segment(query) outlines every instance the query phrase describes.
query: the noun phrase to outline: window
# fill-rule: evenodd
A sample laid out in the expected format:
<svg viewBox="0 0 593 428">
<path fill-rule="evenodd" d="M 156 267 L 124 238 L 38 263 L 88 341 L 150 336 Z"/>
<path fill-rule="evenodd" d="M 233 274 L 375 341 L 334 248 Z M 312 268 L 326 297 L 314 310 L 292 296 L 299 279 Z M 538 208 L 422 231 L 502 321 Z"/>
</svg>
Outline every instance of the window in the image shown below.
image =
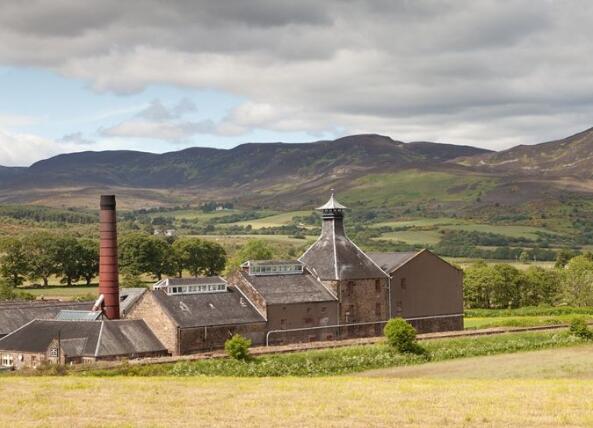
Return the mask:
<svg viewBox="0 0 593 428">
<path fill-rule="evenodd" d="M 287 328 L 287 320 L 285 319 L 281 319 L 280 326 L 281 329 L 283 330 Z"/>
<path fill-rule="evenodd" d="M 400 285 L 401 289 L 405 290 L 407 286 L 406 282 L 406 278 L 401 278 L 400 283 Z"/>
<path fill-rule="evenodd" d="M 321 309 L 321 313 L 326 313 L 327 311 L 327 307 L 322 307 Z"/>
<path fill-rule="evenodd" d="M 381 315 L 381 305 L 380 303 L 376 303 L 375 312 L 376 316 L 380 317 Z"/>
<path fill-rule="evenodd" d="M 2 354 L 1 364 L 5 367 L 13 367 L 14 363 L 12 354 Z"/>
<path fill-rule="evenodd" d="M 197 285 L 191 285 L 183 287 L 181 286 L 172 286 L 167 288 L 167 293 L 171 295 L 176 294 L 187 294 L 202 293 L 215 292 L 226 291 L 227 287 L 223 282 L 219 284 Z"/>
<path fill-rule="evenodd" d="M 267 275 L 290 274 L 298 274 L 303 273 L 303 266 L 300 264 L 277 264 L 261 265 L 251 264 L 249 270 L 249 275 Z"/>
<path fill-rule="evenodd" d="M 381 293 L 381 288 L 382 290 L 381 284 L 381 280 L 376 280 L 375 283 L 375 290 L 377 294 Z"/>
</svg>

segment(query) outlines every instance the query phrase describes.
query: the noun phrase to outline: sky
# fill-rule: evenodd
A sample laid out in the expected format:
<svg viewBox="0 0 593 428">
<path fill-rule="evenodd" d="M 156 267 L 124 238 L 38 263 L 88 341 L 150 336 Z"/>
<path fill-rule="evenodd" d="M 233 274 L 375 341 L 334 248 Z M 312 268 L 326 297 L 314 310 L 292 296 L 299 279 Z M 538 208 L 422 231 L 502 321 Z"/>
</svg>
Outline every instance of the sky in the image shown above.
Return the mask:
<svg viewBox="0 0 593 428">
<path fill-rule="evenodd" d="M 379 133 L 401 141 L 432 141 L 502 150 L 518 144 L 532 144 L 565 137 L 593 126 L 593 2 L 586 0 L 437 0 L 298 0 L 219 0 L 215 1 L 183 0 L 87 0 L 1 0 L 0 5 L 0 166 L 24 166 L 61 153 L 91 150 L 136 150 L 163 152 L 194 146 L 229 148 L 245 142 L 307 142 L 361 133 Z"/>
</svg>

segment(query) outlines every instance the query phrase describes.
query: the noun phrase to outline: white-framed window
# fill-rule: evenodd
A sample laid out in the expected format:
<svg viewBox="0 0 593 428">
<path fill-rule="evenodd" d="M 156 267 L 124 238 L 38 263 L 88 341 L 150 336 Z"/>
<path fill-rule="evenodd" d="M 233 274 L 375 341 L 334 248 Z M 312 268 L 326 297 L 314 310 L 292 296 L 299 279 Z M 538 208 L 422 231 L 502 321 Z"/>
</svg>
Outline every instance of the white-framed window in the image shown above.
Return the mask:
<svg viewBox="0 0 593 428">
<path fill-rule="evenodd" d="M 223 291 L 226 291 L 227 287 L 225 283 L 221 283 L 217 284 L 192 285 L 188 286 L 169 286 L 166 290 L 169 295 L 188 294 L 207 293 Z"/>
<path fill-rule="evenodd" d="M 298 274 L 303 273 L 303 266 L 300 264 L 281 264 L 275 265 L 271 264 L 269 265 L 250 265 L 250 269 L 249 271 L 250 275 L 266 275 L 289 274 Z"/>
<path fill-rule="evenodd" d="M 14 365 L 13 355 L 12 354 L 8 354 L 4 353 L 6 354 L 2 354 L 1 361 L 2 366 L 5 367 L 13 367 Z"/>
</svg>

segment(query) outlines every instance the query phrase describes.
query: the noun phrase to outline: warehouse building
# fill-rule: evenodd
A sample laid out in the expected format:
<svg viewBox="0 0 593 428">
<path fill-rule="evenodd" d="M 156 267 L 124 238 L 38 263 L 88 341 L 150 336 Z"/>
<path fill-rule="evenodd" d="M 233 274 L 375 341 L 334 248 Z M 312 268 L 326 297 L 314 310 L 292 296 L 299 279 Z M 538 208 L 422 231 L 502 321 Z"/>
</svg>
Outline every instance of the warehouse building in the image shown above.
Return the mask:
<svg viewBox="0 0 593 428">
<path fill-rule="evenodd" d="M 204 278 L 174 278 L 166 279 L 155 284 L 152 291 L 144 294 L 128 314 L 128 319 L 143 319 L 156 335 L 173 355 L 188 354 L 222 348 L 226 340 L 236 333 L 248 338 L 257 344 L 263 343 L 266 329 L 266 320 L 263 316 L 240 289 L 228 285 L 224 279 L 217 276 Z"/>
<path fill-rule="evenodd" d="M 245 293 L 254 304 L 267 321 L 266 343 L 273 344 L 280 344 L 292 342 L 323 340 L 330 340 L 336 337 L 337 332 L 335 328 L 318 328 L 337 325 L 338 300 L 335 295 L 298 260 L 270 260 L 268 261 L 249 261 L 243 264 L 241 269 L 229 278 L 230 282 Z"/>
<path fill-rule="evenodd" d="M 391 317 L 402 317 L 412 324 L 420 332 L 431 332 L 461 330 L 464 328 L 463 317 L 463 271 L 450 264 L 427 249 L 417 252 L 387 253 L 369 253 L 369 255 L 390 277 L 391 294 L 390 298 L 391 312 Z"/>
<path fill-rule="evenodd" d="M 168 355 L 166 348 L 142 320 L 63 321 L 58 320 L 33 320 L 0 340 L 0 366 L 7 368 L 20 369 L 26 367 L 35 368 L 42 364 L 53 363 L 58 364 L 90 363 L 98 361 L 113 360 L 124 358 L 135 358 L 152 357 Z"/>
</svg>

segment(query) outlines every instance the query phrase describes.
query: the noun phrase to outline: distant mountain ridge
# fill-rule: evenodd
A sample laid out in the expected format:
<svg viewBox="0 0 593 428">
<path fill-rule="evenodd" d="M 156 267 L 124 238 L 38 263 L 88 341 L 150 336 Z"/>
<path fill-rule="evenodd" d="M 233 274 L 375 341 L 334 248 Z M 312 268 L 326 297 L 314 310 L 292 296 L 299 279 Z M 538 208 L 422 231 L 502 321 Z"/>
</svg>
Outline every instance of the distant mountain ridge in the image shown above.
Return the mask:
<svg viewBox="0 0 593 428">
<path fill-rule="evenodd" d="M 197 147 L 161 154 L 133 151 L 84 152 L 60 155 L 38 162 L 27 168 L 0 167 L 0 202 L 68 206 L 94 206 L 97 194 L 107 192 L 117 193 L 128 207 L 193 204 L 206 200 L 232 200 L 247 206 L 262 206 L 280 210 L 310 207 L 325 197 L 330 186 L 336 188 L 358 206 L 374 206 L 386 209 L 431 207 L 432 212 L 461 210 L 471 215 L 487 210 L 505 215 L 510 210 L 531 212 L 562 203 L 570 195 L 593 197 L 593 128 L 565 139 L 529 146 L 519 146 L 499 152 L 467 146 L 427 142 L 403 142 L 377 134 L 365 134 L 308 143 L 246 143 L 230 149 Z M 371 193 L 372 201 L 364 202 Z"/>
<path fill-rule="evenodd" d="M 564 139 L 532 145 L 520 145 L 503 151 L 487 153 L 475 156 L 471 155 L 467 158 L 456 160 L 462 164 L 474 167 L 481 171 L 504 172 L 526 176 L 541 175 L 552 177 L 559 177 L 568 176 L 584 178 L 593 178 L 593 127 Z"/>
<path fill-rule="evenodd" d="M 406 144 L 381 135 L 368 134 L 350 136 L 331 141 L 321 141 L 310 143 L 247 143 L 228 150 L 197 147 L 161 154 L 133 151 L 84 152 L 60 155 L 36 163 L 28 168 L 12 169 L 0 168 L 1 188 L 11 187 L 20 188 L 32 186 L 47 187 L 76 185 L 97 186 L 123 186 L 160 188 L 194 186 L 198 185 L 213 187 L 244 186 L 258 180 L 266 180 L 272 182 L 290 177 L 313 178 L 329 174 L 343 174 L 349 171 L 360 171 L 439 163 L 463 156 L 470 156 L 488 153 L 486 150 L 465 146 L 424 142 Z"/>
</svg>

